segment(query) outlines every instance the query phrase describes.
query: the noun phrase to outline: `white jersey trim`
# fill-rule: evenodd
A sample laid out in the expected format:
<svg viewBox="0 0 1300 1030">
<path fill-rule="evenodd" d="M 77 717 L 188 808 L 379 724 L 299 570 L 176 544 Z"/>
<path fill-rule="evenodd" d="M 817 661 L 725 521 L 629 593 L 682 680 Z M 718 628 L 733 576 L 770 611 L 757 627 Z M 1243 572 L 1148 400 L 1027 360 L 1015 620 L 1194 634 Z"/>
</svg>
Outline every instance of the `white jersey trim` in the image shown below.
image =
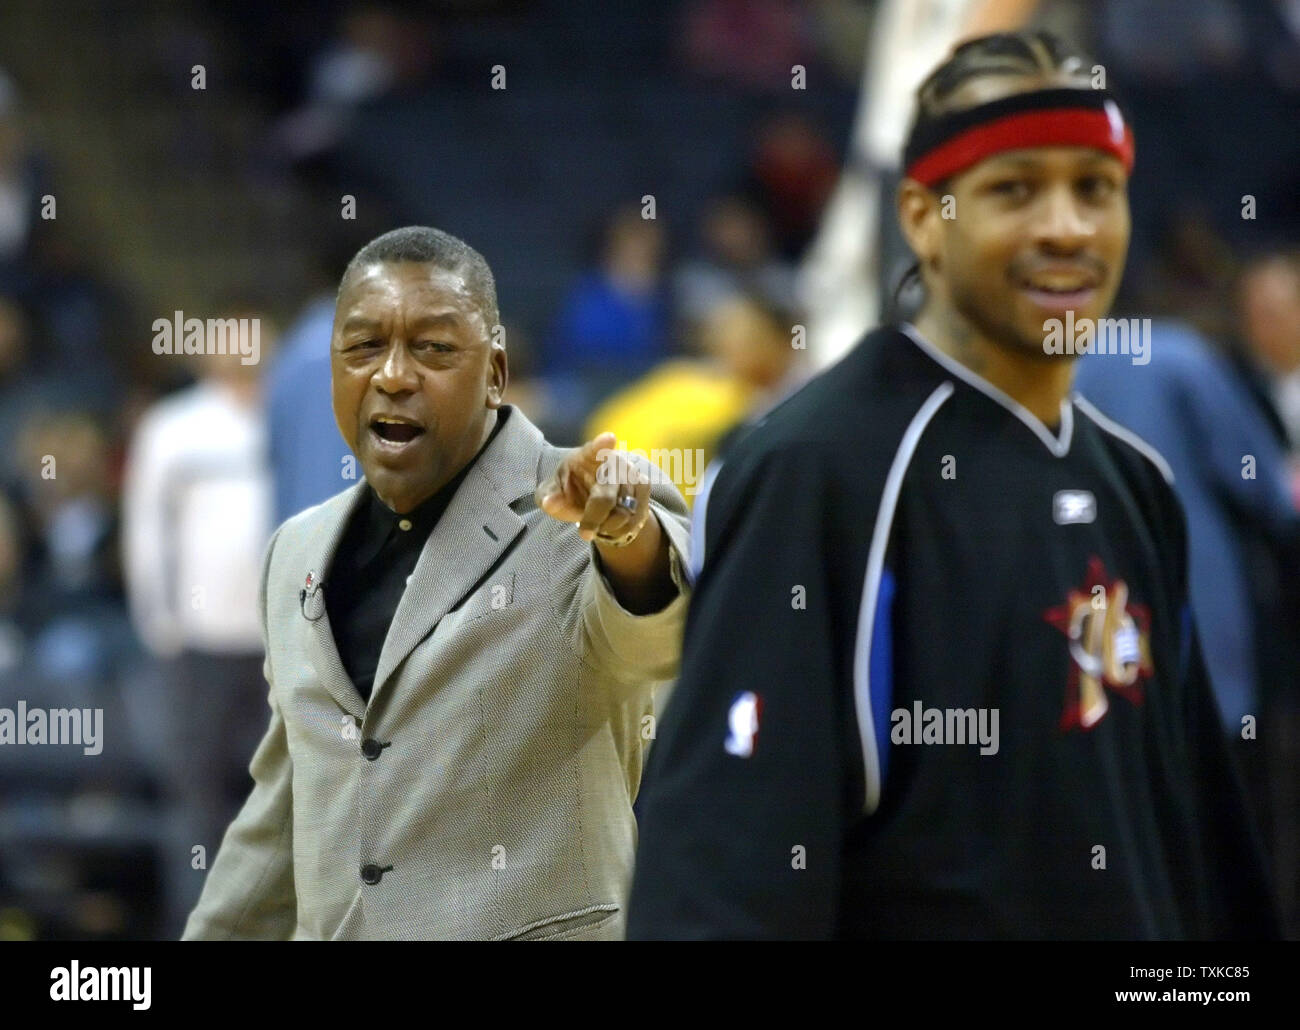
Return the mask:
<svg viewBox="0 0 1300 1030">
<path fill-rule="evenodd" d="M 1074 403 L 1095 423 L 1104 431 L 1124 441 L 1148 458 L 1157 468 L 1170 486 L 1174 485 L 1174 477 L 1172 469 L 1165 458 L 1152 446 L 1135 433 L 1105 416 L 1081 394 L 1076 392 L 1073 396 Z"/>
<path fill-rule="evenodd" d="M 690 552 L 687 565 L 688 578 L 693 586 L 697 580 L 704 564 L 706 511 L 711 490 L 723 463 L 720 459 L 716 459 L 707 466 L 701 481 L 692 510 L 690 533 Z"/>
<path fill-rule="evenodd" d="M 880 756 L 877 750 L 871 694 L 870 662 L 877 601 L 884 567 L 884 561 L 898 499 L 906 473 L 923 433 L 938 410 L 955 392 L 955 385 L 947 380 L 933 391 L 911 420 L 896 452 L 886 480 L 872 535 L 859 614 L 854 663 L 854 694 L 865 768 L 865 813 L 872 814 L 879 804 L 881 788 Z"/>
<path fill-rule="evenodd" d="M 900 328 L 909 338 L 929 356 L 951 373 L 992 399 L 1022 421 L 1044 444 L 1054 456 L 1060 458 L 1069 453 L 1073 431 L 1073 411 L 1068 399 L 1061 402 L 1061 423 L 1058 436 L 1054 436 L 1045 424 L 1029 410 L 958 361 L 942 351 L 924 336 L 910 323 L 901 323 Z"/>
</svg>

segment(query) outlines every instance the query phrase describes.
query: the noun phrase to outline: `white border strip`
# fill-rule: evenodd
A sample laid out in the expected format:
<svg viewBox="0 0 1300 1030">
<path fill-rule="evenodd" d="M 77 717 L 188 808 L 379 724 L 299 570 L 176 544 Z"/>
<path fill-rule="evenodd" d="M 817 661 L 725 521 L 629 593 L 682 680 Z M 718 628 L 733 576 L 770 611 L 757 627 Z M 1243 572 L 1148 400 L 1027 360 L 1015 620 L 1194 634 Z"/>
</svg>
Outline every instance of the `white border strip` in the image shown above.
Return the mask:
<svg viewBox="0 0 1300 1030">
<path fill-rule="evenodd" d="M 900 329 L 929 356 L 954 375 L 983 393 L 1015 415 L 1041 439 L 1055 457 L 1063 457 L 1069 452 L 1073 430 L 1073 420 L 1072 407 L 1067 399 L 1062 401 L 1059 437 L 1054 437 L 1045 424 L 1026 408 L 958 361 L 940 350 L 911 324 L 905 322 L 900 324 Z"/>
<path fill-rule="evenodd" d="M 1105 416 L 1081 394 L 1077 392 L 1073 395 L 1074 402 L 1103 430 L 1129 444 L 1155 464 L 1169 485 L 1174 485 L 1174 475 L 1171 467 L 1163 456 L 1152 446 L 1135 433 Z"/>
<path fill-rule="evenodd" d="M 859 614 L 854 666 L 854 693 L 865 767 L 865 812 L 870 815 L 878 807 L 881 788 L 880 762 L 877 750 L 871 701 L 870 660 L 876 608 L 885 557 L 897 502 L 905 476 L 919 441 L 932 418 L 956 390 L 952 382 L 946 381 L 935 389 L 914 416 L 902 438 L 888 473 L 872 536 Z"/>
</svg>

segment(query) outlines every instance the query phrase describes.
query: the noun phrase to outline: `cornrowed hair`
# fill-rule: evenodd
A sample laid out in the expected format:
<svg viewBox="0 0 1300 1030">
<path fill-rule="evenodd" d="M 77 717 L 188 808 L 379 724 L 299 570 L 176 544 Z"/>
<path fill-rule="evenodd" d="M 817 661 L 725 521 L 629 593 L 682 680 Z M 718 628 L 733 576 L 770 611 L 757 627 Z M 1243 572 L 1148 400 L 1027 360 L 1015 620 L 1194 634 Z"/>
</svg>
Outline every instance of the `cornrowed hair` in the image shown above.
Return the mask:
<svg viewBox="0 0 1300 1030">
<path fill-rule="evenodd" d="M 1088 85 L 1094 61 L 1051 32 L 1038 30 L 1033 32 L 996 33 L 970 39 L 956 46 L 945 61 L 928 75 L 915 92 L 915 110 L 907 135 L 908 143 L 919 129 L 927 129 L 937 118 L 974 105 L 958 96 L 960 90 L 971 81 L 984 78 L 1015 78 L 1039 80 L 1056 86 L 1074 79 L 1081 86 Z M 908 286 L 920 284 L 920 265 L 914 261 L 904 272 L 891 296 L 893 312 L 899 312 L 901 294 Z M 948 192 L 948 181 L 935 184 L 934 191 L 941 194 Z"/>
<path fill-rule="evenodd" d="M 954 96 L 960 88 L 973 79 L 992 77 L 1037 78 L 1047 79 L 1078 78 L 1083 83 L 1090 73 L 1092 62 L 1055 35 L 1045 30 L 1026 33 L 998 33 L 975 38 L 958 45 L 944 62 L 931 72 L 916 90 L 916 111 L 909 136 L 922 124 L 964 106 L 954 102 Z"/>
</svg>

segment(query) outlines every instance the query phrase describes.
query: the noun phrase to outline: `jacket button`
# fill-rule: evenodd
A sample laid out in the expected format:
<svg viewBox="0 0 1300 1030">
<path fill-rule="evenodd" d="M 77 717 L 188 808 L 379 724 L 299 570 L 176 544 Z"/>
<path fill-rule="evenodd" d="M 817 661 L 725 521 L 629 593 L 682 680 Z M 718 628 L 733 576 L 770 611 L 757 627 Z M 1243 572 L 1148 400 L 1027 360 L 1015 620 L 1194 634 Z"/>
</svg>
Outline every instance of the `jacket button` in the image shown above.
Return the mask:
<svg viewBox="0 0 1300 1030">
<path fill-rule="evenodd" d="M 365 884 L 370 885 L 378 884 L 382 878 L 383 870 L 376 864 L 370 863 L 361 867 L 360 874 L 361 879 Z"/>
<path fill-rule="evenodd" d="M 365 738 L 361 745 L 361 752 L 366 759 L 372 761 L 376 760 L 382 752 L 383 748 L 379 741 L 373 738 Z"/>
</svg>

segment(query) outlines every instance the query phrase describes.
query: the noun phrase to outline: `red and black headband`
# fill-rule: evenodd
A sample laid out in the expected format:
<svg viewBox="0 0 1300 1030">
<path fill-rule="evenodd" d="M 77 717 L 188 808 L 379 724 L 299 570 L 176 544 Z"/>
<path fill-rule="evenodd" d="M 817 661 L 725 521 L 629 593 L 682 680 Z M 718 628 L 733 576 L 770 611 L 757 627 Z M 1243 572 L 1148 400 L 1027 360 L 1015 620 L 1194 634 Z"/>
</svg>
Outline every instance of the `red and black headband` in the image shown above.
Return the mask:
<svg viewBox="0 0 1300 1030">
<path fill-rule="evenodd" d="M 1130 173 L 1134 162 L 1134 136 L 1115 98 L 1108 91 L 1084 88 L 1060 88 L 1017 93 L 971 108 L 955 111 L 916 127 L 904 148 L 903 174 L 929 187 L 969 168 L 988 157 L 1007 150 L 1046 146 L 1087 146 L 1115 155 Z"/>
</svg>

